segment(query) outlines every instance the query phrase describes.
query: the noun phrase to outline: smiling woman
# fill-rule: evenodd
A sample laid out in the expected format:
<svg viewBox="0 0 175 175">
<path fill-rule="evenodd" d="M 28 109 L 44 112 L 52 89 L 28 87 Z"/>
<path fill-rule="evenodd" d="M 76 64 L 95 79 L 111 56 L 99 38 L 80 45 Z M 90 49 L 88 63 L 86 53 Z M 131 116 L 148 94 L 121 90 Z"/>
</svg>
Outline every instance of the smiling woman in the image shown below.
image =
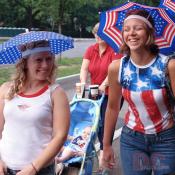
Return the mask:
<svg viewBox="0 0 175 175">
<path fill-rule="evenodd" d="M 153 173 L 157 175 L 170 174 L 174 174 L 175 170 L 175 139 L 174 135 L 175 129 L 175 125 L 173 117 L 174 111 L 171 106 L 166 89 L 166 83 L 165 79 L 166 75 L 165 71 L 169 74 L 172 90 L 175 95 L 175 60 L 170 60 L 168 63 L 169 57 L 160 54 L 157 45 L 155 44 L 154 23 L 150 13 L 144 10 L 133 10 L 128 12 L 123 24 L 122 36 L 124 41 L 121 48 L 122 53 L 125 55 L 122 59 L 114 62 L 110 65 L 108 73 L 109 85 L 109 99 L 105 119 L 105 128 L 103 144 L 104 144 L 104 148 L 103 161 L 104 167 L 113 168 L 115 162 L 115 158 L 110 141 L 111 136 L 115 127 L 120 108 L 119 107 L 121 97 L 122 95 L 128 104 L 128 109 L 125 118 L 125 124 L 122 130 L 120 141 L 120 149 L 122 165 L 124 175 L 129 175 L 133 174 L 142 175 L 151 175 Z"/>
<path fill-rule="evenodd" d="M 42 80 L 43 78 L 43 83 L 48 83 L 50 84 L 54 82 L 56 69 L 55 58 L 54 56 L 49 50 L 48 42 L 44 41 L 36 41 L 38 42 L 33 42 L 22 45 L 18 48 L 21 50 L 23 57 L 16 65 L 16 73 L 14 76 L 14 84 L 11 88 L 11 90 L 9 94 L 8 94 L 10 98 L 16 93 L 23 91 L 26 87 L 21 86 L 22 84 L 26 86 L 30 86 L 32 85 L 27 85 L 28 83 L 33 84 L 34 80 L 38 78 L 38 80 Z M 39 89 L 34 89 L 32 90 L 30 87 L 30 91 L 34 91 L 38 90 Z M 22 91 L 21 87 L 22 88 L 24 89 Z M 43 86 L 42 83 L 41 86 Z"/>
<path fill-rule="evenodd" d="M 9 175 L 15 174 L 26 175 L 55 175 L 54 160 L 55 157 L 60 150 L 67 136 L 69 125 L 69 117 L 70 115 L 68 99 L 64 91 L 59 85 L 55 83 L 55 72 L 56 68 L 55 61 L 55 56 L 51 53 L 49 45 L 47 41 L 42 41 L 31 42 L 20 46 L 22 57 L 16 65 L 16 73 L 12 81 L 4 83 L 0 88 L 0 125 L 1 147 L 0 151 L 1 155 L 0 166 L 0 172 L 8 172 Z"/>
</svg>

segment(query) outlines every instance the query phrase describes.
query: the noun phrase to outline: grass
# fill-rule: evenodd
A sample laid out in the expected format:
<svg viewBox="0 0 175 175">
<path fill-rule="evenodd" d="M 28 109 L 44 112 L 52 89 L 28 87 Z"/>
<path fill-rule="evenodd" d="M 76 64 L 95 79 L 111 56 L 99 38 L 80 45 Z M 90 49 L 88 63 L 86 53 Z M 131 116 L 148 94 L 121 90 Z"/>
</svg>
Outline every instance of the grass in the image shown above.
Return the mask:
<svg viewBox="0 0 175 175">
<path fill-rule="evenodd" d="M 70 58 L 72 59 L 66 58 L 62 59 L 59 59 L 58 62 L 58 77 L 62 77 L 70 75 L 76 74 L 80 72 L 81 62 L 82 64 L 82 58 L 72 58 L 74 59 Z"/>
<path fill-rule="evenodd" d="M 77 74 L 80 72 L 81 62 L 82 64 L 82 58 L 60 58 L 62 59 L 57 59 L 58 64 L 58 68 L 57 77 L 62 77 L 70 75 Z M 7 81 L 10 80 L 11 76 L 15 71 L 15 70 L 14 66 L 11 66 L 7 67 L 1 67 L 0 70 L 0 84 L 2 84 L 2 83 Z"/>
</svg>

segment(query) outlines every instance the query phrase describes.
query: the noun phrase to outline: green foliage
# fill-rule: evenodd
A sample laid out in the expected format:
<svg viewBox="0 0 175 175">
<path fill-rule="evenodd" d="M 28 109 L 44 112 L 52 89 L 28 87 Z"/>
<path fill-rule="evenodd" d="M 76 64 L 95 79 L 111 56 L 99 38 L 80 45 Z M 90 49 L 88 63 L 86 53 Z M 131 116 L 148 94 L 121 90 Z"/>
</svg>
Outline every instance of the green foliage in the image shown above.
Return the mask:
<svg viewBox="0 0 175 175">
<path fill-rule="evenodd" d="M 0 84 L 2 84 L 2 83 L 10 80 L 12 75 L 13 75 L 14 71 L 15 70 L 13 66 L 9 66 L 11 67 L 0 68 Z"/>
<path fill-rule="evenodd" d="M 58 67 L 58 75 L 57 73 L 58 77 L 62 77 L 70 75 L 77 74 L 80 72 L 80 67 L 82 66 L 78 65 L 72 65 L 68 67 Z"/>
<path fill-rule="evenodd" d="M 86 34 L 86 36 L 91 36 L 91 30 L 93 26 L 99 19 L 99 12 L 104 11 L 113 7 L 120 4 L 127 2 L 127 0 L 0 0 L 1 11 L 0 12 L 0 26 L 13 27 L 25 27 L 30 29 L 33 28 L 38 28 L 41 30 L 51 30 L 59 32 L 64 34 L 68 34 L 72 36 L 76 35 L 77 36 L 85 36 L 81 34 Z M 158 6 L 160 0 L 133 0 L 130 2 L 136 2 L 152 6 Z"/>
<path fill-rule="evenodd" d="M 72 58 L 74 59 L 70 58 L 72 59 L 66 58 L 61 58 L 63 59 L 58 59 L 58 65 L 61 66 L 65 66 L 76 65 L 80 65 L 82 62 L 82 58 Z"/>
<path fill-rule="evenodd" d="M 160 2 L 160 0 L 148 0 L 150 1 L 146 0 L 134 0 L 136 1 L 133 0 L 132 2 L 136 2 L 142 4 L 152 6 L 158 6 Z"/>
</svg>

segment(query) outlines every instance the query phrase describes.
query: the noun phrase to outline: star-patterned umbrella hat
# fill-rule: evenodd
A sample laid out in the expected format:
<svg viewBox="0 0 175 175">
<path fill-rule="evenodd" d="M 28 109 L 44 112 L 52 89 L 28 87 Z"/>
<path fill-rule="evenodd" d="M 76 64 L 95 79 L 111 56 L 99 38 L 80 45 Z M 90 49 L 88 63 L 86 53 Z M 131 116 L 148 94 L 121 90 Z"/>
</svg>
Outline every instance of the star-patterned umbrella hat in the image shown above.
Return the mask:
<svg viewBox="0 0 175 175">
<path fill-rule="evenodd" d="M 122 40 L 122 36 L 121 34 L 124 18 L 125 20 L 126 14 L 129 10 L 139 9 L 143 9 L 149 12 L 149 13 L 152 17 L 154 19 L 155 25 L 155 30 L 156 44 L 159 46 L 160 52 L 166 55 L 170 55 L 174 53 L 175 49 L 175 20 L 174 16 L 171 15 L 168 10 L 162 8 L 143 5 L 137 3 L 131 2 L 129 2 L 122 5 L 115 7 L 104 12 L 100 13 L 100 24 L 99 29 L 97 34 L 105 41 L 117 52 L 118 52 L 123 41 Z"/>
<path fill-rule="evenodd" d="M 49 45 L 51 53 L 56 54 L 58 54 L 74 47 L 73 44 L 73 39 L 70 37 L 65 36 L 54 32 L 42 31 L 33 31 L 21 34 L 20 34 L 16 36 L 1 44 L 0 45 L 0 64 L 13 64 L 17 62 L 18 60 L 22 58 L 22 54 L 20 50 L 19 51 L 19 46 L 27 43 L 44 40 L 49 42 Z"/>
</svg>

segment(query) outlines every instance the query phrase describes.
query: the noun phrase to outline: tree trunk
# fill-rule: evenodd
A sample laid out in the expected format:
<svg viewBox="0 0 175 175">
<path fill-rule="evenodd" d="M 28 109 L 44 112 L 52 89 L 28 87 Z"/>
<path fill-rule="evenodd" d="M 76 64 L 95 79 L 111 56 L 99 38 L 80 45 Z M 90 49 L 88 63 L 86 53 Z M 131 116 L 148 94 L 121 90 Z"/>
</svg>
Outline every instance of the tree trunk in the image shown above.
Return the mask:
<svg viewBox="0 0 175 175">
<path fill-rule="evenodd" d="M 29 20 L 28 27 L 30 31 L 33 26 L 32 15 L 32 8 L 29 7 L 28 10 L 28 16 L 29 14 L 28 18 L 29 16 L 28 22 Z"/>
<path fill-rule="evenodd" d="M 59 22 L 58 27 L 58 33 L 60 33 L 61 35 L 62 31 L 62 26 Z"/>
</svg>

